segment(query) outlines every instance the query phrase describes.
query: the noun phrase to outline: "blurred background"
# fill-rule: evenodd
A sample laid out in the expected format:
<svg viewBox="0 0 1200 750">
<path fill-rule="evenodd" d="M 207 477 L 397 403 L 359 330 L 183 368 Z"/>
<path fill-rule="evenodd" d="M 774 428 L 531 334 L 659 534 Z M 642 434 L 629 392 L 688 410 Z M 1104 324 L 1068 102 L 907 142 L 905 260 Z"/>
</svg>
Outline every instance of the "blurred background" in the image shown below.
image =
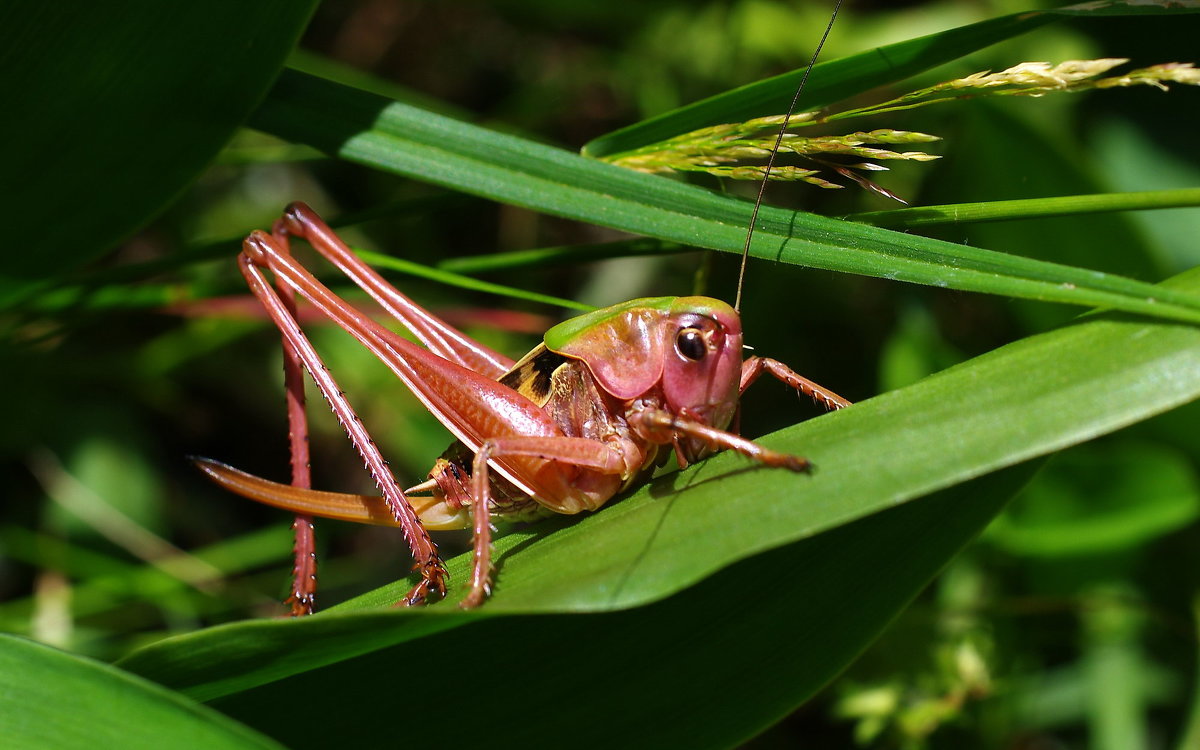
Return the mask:
<svg viewBox="0 0 1200 750">
<path fill-rule="evenodd" d="M 353 245 L 433 265 L 453 257 L 618 239 L 615 234 L 337 162 L 246 129 L 163 215 L 88 271 L 102 281 L 85 296 L 49 293 L 0 313 L 0 370 L 8 399 L 0 426 L 0 629 L 107 659 L 168 633 L 236 619 L 281 615 L 290 571 L 290 518 L 211 487 L 187 462 L 188 455 L 209 456 L 281 481 L 288 469 L 278 337 L 249 301 L 234 263 L 242 235 L 271 223 L 289 201 L 302 200 L 337 222 Z M 1054 457 L 1037 479 L 841 679 L 750 747 L 820 746 L 1044 748 L 1165 746 L 1185 724 L 1196 663 L 1195 595 L 1200 578 L 1198 409 L 1195 404 Z M 806 63 L 833 7 L 829 2 L 473 2 L 452 4 L 330 0 L 323 3 L 289 64 L 482 124 L 576 150 L 591 139 L 651 115 Z M 934 164 L 900 164 L 878 181 L 914 205 L 1193 186 L 1200 180 L 1200 144 L 1194 136 L 1200 92 L 1177 87 L 1167 94 L 1148 88 L 1051 97 L 963 102 L 888 116 L 874 125 L 943 135 Z M 748 343 L 853 400 L 862 400 L 1077 315 L 1076 309 L 971 295 L 755 262 L 748 271 L 744 319 Z M 1200 262 L 1200 212 L 1176 211 L 973 225 L 937 231 L 944 239 L 1157 281 Z M 1138 65 L 1195 60 L 1195 23 L 1123 20 L 1053 24 L 907 83 L 890 94 L 1023 61 L 1129 56 Z M 599 306 L 650 294 L 702 292 L 732 300 L 736 259 L 688 253 L 485 274 L 487 279 Z M 404 482 L 422 479 L 449 436 L 371 357 L 333 327 L 315 322 L 310 333 Z M 856 2 L 843 9 L 822 60 L 1036 6 L 997 2 Z M 405 293 L 492 346 L 518 358 L 567 312 L 557 308 L 393 276 Z M 317 521 L 322 603 L 333 603 L 398 578 L 411 564 L 395 531 Z M 341 491 L 372 490 L 351 447 L 318 402 L 312 411 L 315 485 Z M 858 188 L 830 191 L 806 185 L 772 185 L 767 201 L 835 216 L 896 206 Z M 818 413 L 779 387 L 764 383 L 744 401 L 744 431 L 753 437 Z M 443 543 L 450 554 L 466 541 L 449 534 Z M 352 300 L 362 296 L 326 274 Z"/>
</svg>

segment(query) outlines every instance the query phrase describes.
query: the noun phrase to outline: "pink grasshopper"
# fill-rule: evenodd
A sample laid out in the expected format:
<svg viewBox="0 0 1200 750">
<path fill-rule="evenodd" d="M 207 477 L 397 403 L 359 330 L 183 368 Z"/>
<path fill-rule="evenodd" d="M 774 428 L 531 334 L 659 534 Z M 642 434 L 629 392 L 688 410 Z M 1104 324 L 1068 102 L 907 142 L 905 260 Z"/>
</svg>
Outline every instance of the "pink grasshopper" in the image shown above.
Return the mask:
<svg viewBox="0 0 1200 750">
<path fill-rule="evenodd" d="M 421 578 L 401 602 L 410 606 L 445 595 L 447 572 L 427 529 L 473 528 L 474 538 L 470 588 L 460 606 L 480 606 L 491 592 L 491 520 L 519 520 L 596 510 L 623 490 L 645 480 L 674 452 L 683 467 L 719 449 L 731 449 L 765 466 L 807 472 L 807 459 L 772 451 L 729 431 L 741 393 L 765 371 L 831 410 L 850 403 L 775 360 L 752 356 L 744 361 L 739 313 L 722 301 L 705 297 L 666 297 L 638 299 L 577 317 L 549 329 L 543 342 L 516 363 L 463 335 L 410 300 L 356 256 L 310 208 L 299 203 L 290 205 L 271 233 L 256 231 L 245 239 L 238 263 L 250 287 L 283 335 L 293 456 L 293 485 L 277 484 L 206 459 L 196 462 L 212 479 L 237 494 L 298 513 L 292 614 L 311 613 L 315 594 L 315 566 L 310 515 L 393 525 L 402 528 Z M 357 339 L 396 374 L 456 438 L 422 483 L 402 490 L 369 434 L 296 321 L 293 290 Z M 383 499 L 310 490 L 301 367 L 309 373 L 346 430 L 382 492 Z M 367 317 L 330 291 L 289 254 L 289 237 L 301 237 L 360 286 L 428 348 L 421 348 Z M 264 269 L 275 275 L 276 287 L 267 282 Z"/>
</svg>

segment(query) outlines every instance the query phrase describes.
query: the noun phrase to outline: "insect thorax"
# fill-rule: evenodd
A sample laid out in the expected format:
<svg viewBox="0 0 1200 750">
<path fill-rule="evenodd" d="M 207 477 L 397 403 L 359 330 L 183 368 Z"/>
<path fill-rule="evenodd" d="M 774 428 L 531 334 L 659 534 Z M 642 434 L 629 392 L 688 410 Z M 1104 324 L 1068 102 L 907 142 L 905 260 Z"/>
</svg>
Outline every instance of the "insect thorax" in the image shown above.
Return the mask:
<svg viewBox="0 0 1200 750">
<path fill-rule="evenodd" d="M 565 436 L 605 441 L 616 435 L 628 436 L 629 429 L 625 416 L 627 404 L 604 392 L 583 362 L 548 350 L 544 345 L 539 345 L 517 363 L 498 382 L 527 398 L 547 413 Z M 440 493 L 451 507 L 460 508 L 471 504 L 471 482 L 474 453 L 460 441 L 454 441 L 437 460 L 429 475 L 436 483 Z M 498 472 L 492 470 L 489 474 L 492 503 L 491 515 L 511 521 L 531 520 L 553 514 Z M 667 454 L 654 445 L 646 445 L 642 471 L 623 482 L 612 482 L 612 494 L 645 480 Z"/>
</svg>

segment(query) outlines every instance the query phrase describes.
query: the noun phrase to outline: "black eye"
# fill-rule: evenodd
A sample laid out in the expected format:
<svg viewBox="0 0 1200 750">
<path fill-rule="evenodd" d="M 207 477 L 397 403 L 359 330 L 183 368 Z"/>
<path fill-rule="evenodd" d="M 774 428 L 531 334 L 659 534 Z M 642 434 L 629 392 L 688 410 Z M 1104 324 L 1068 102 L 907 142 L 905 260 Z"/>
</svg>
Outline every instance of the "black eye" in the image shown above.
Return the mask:
<svg viewBox="0 0 1200 750">
<path fill-rule="evenodd" d="M 680 330 L 677 336 L 676 347 L 680 354 L 689 359 L 696 361 L 702 360 L 707 355 L 707 347 L 701 332 L 695 328 L 685 328 Z"/>
</svg>

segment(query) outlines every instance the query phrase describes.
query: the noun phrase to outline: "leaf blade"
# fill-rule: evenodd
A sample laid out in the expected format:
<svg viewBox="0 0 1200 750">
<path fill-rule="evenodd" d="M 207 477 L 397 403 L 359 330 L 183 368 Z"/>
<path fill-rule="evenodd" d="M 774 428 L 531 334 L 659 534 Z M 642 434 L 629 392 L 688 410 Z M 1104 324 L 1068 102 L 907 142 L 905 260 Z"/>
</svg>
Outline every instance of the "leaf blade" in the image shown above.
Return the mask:
<svg viewBox="0 0 1200 750">
<path fill-rule="evenodd" d="M 214 706 L 289 744 L 325 744 L 334 739 L 367 742 L 394 729 L 394 717 L 354 700 L 353 691 L 329 691 L 322 686 L 351 683 L 373 693 L 388 691 L 414 676 L 471 675 L 473 687 L 499 697 L 519 692 L 553 702 L 553 711 L 513 711 L 505 699 L 476 708 L 474 721 L 416 723 L 405 731 L 409 741 L 467 747 L 482 743 L 524 747 L 542 745 L 546 736 L 570 736 L 573 748 L 607 748 L 616 734 L 630 747 L 724 748 L 740 744 L 808 699 L 862 650 L 964 542 L 972 538 L 1035 467 L 1029 466 L 981 480 L 728 568 L 702 585 L 645 608 L 585 616 L 483 617 L 470 627 L 448 631 L 216 701 Z M 344 717 L 337 727 L 298 728 L 284 696 L 317 692 L 328 695 L 327 715 Z M 606 713 L 604 732 L 579 732 L 614 695 L 622 696 L 622 710 Z M 947 519 L 947 511 L 965 504 L 970 508 Z"/>
<path fill-rule="evenodd" d="M 7 748 L 81 748 L 112 747 L 156 749 L 197 747 L 238 749 L 251 748 L 279 748 L 276 743 L 206 707 L 115 668 L 10 635 L 0 634 L 0 732 Z M 64 710 L 64 699 L 69 698 L 69 710 Z"/>
<path fill-rule="evenodd" d="M 254 126 L 290 140 L 302 142 L 354 162 L 528 208 L 676 242 L 730 252 L 741 252 L 752 209 L 749 203 L 662 178 L 636 173 L 523 139 L 483 129 L 310 76 L 287 71 L 252 121 Z M 1200 321 L 1200 295 L 1155 287 L 1132 279 L 766 206 L 760 212 L 752 256 L 813 267 L 929 285 L 1079 305 L 1100 306 L 1188 321 Z"/>
</svg>

